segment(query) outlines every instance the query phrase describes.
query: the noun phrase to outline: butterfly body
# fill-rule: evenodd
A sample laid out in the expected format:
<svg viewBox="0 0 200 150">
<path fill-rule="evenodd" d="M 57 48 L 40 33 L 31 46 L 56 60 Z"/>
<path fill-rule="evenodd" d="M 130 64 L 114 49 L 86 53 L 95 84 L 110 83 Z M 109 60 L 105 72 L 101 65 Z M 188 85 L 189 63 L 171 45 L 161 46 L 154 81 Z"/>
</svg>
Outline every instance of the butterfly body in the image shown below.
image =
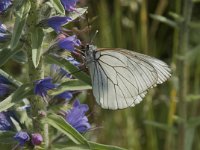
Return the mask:
<svg viewBox="0 0 200 150">
<path fill-rule="evenodd" d="M 93 94 L 95 97 L 97 102 L 102 108 L 107 109 L 121 109 L 134 106 L 140 102 L 144 97 L 149 89 L 157 85 L 162 83 L 167 80 L 170 76 L 170 69 L 167 64 L 155 58 L 142 54 L 131 51 L 118 48 L 119 49 L 108 49 L 110 48 L 98 49 L 92 45 L 88 45 L 85 52 L 86 58 L 86 63 L 90 73 L 92 81 L 93 90 Z"/>
</svg>

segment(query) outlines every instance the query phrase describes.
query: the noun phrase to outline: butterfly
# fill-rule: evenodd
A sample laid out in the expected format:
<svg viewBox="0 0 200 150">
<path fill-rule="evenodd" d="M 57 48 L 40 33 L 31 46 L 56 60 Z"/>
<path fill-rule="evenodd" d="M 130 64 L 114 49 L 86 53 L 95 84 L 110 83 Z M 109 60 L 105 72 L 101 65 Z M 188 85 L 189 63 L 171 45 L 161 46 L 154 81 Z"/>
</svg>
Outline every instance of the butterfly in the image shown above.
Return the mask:
<svg viewBox="0 0 200 150">
<path fill-rule="evenodd" d="M 123 49 L 117 48 L 118 49 L 105 48 L 97 49 L 97 47 L 93 45 L 87 45 L 85 51 L 86 66 L 88 67 L 91 77 L 93 90 L 93 94 L 97 102 L 102 108 L 115 110 L 118 109 L 123 109 L 128 107 L 132 107 L 141 102 L 147 93 L 149 89 L 154 87 L 158 84 L 161 84 L 167 80 L 171 75 L 171 70 L 168 65 L 164 62 L 160 60 L 146 55 L 131 51 Z"/>
</svg>

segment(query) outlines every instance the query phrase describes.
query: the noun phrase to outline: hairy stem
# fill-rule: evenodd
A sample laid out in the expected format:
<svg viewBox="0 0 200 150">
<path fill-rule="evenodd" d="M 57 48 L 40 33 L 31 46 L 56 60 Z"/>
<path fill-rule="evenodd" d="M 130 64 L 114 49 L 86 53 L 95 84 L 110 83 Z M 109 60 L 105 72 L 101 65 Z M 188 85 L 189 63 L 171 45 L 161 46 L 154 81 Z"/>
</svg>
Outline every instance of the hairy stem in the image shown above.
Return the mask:
<svg viewBox="0 0 200 150">
<path fill-rule="evenodd" d="M 31 42 L 32 44 L 31 34 L 35 32 L 36 31 L 39 15 L 39 9 L 42 2 L 41 0 L 30 0 L 31 6 L 31 7 L 27 21 L 26 26 L 26 38 L 28 42 L 27 43 L 26 47 L 28 55 L 28 64 L 29 72 L 28 74 L 30 83 L 31 82 L 33 82 L 37 80 L 45 78 L 44 77 L 44 73 L 43 62 L 42 57 L 36 69 L 35 67 L 32 60 L 32 51 Z M 46 149 L 48 148 L 48 125 L 46 124 L 44 125 L 41 123 L 42 115 L 43 117 L 42 112 L 45 112 L 46 110 L 46 105 L 44 101 L 41 97 L 37 96 L 33 96 L 29 98 L 31 106 L 31 115 L 33 126 L 33 131 L 39 133 L 40 133 L 43 135 Z"/>
</svg>

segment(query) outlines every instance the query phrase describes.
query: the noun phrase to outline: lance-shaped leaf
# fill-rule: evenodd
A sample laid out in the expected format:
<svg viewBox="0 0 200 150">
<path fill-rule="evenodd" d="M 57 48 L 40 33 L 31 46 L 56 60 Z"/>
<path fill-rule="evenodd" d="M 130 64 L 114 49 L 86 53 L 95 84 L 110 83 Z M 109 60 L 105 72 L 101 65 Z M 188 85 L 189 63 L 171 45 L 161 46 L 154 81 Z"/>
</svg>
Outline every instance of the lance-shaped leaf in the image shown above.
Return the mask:
<svg viewBox="0 0 200 150">
<path fill-rule="evenodd" d="M 158 15 L 150 14 L 150 17 L 161 22 L 166 24 L 172 27 L 177 28 L 178 27 L 176 22 L 173 21 L 165 17 Z"/>
<path fill-rule="evenodd" d="M 60 0 L 50 0 L 53 6 L 60 14 L 65 15 L 65 10 L 63 6 L 64 5 L 62 5 Z"/>
<path fill-rule="evenodd" d="M 86 14 L 86 12 L 88 8 L 86 7 L 82 8 L 76 8 L 76 10 L 69 13 L 68 17 L 70 17 L 72 21 L 83 15 L 85 12 Z"/>
<path fill-rule="evenodd" d="M 77 144 L 81 144 L 88 145 L 87 140 L 77 131 L 68 123 L 60 116 L 58 115 L 52 114 L 50 115 L 46 118 L 44 120 L 45 123 L 47 123 L 55 128 L 64 134 L 73 141 L 73 142 Z"/>
<path fill-rule="evenodd" d="M 5 49 L 0 49 L 0 67 L 4 65 L 7 61 L 17 53 L 20 51 L 20 47 L 18 50 L 17 48 L 14 50 L 9 49 L 7 48 L 3 48 Z"/>
<path fill-rule="evenodd" d="M 19 81 L 18 81 L 11 76 L 7 73 L 1 69 L 0 70 L 0 75 L 2 75 L 3 76 L 16 86 L 18 87 L 22 85 L 23 84 Z"/>
<path fill-rule="evenodd" d="M 52 55 L 47 55 L 46 57 L 46 61 L 52 64 L 55 64 L 61 67 L 62 67 L 71 73 L 72 75 L 73 76 L 79 79 L 89 85 L 91 85 L 91 80 L 89 76 L 85 73 L 82 71 L 81 71 L 65 59 L 63 58 Z"/>
<path fill-rule="evenodd" d="M 19 101 L 28 96 L 33 94 L 32 88 L 33 90 L 33 88 L 31 84 L 25 84 L 21 86 L 18 89 L 5 99 L 4 100 L 0 102 L 0 112 L 4 111 L 13 106 Z"/>
<path fill-rule="evenodd" d="M 35 32 L 31 33 L 31 37 L 32 45 L 31 43 L 32 49 L 32 60 L 35 67 L 36 69 L 40 61 L 41 53 L 41 46 L 43 41 L 44 35 L 43 30 L 40 28 L 36 28 Z"/>
<path fill-rule="evenodd" d="M 49 91 L 48 93 L 51 95 L 57 95 L 66 91 L 75 91 L 92 89 L 92 86 L 87 84 L 84 82 L 77 79 L 72 79 L 74 80 L 71 80 L 64 82 L 60 85 L 54 90 Z"/>
<path fill-rule="evenodd" d="M 9 47 L 12 50 L 14 50 L 18 45 L 19 40 L 21 36 L 23 29 L 27 19 L 28 13 L 30 9 L 31 6 L 29 1 L 28 0 L 24 2 L 22 6 L 19 10 L 19 11 L 16 12 L 16 16 L 15 21 L 13 32 L 11 40 Z"/>
<path fill-rule="evenodd" d="M 101 144 L 89 141 L 88 142 L 90 146 L 90 149 L 93 150 L 126 150 L 126 149 L 115 146 Z"/>
</svg>

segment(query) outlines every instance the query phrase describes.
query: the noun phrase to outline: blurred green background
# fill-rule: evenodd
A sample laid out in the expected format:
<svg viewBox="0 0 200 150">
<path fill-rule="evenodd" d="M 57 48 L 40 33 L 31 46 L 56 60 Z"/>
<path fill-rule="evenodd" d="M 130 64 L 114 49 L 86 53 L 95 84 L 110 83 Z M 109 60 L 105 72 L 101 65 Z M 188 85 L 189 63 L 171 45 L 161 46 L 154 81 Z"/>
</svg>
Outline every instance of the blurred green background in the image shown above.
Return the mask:
<svg viewBox="0 0 200 150">
<path fill-rule="evenodd" d="M 83 5 L 89 5 L 89 23 L 92 27 L 91 35 L 97 30 L 99 31 L 94 42 L 98 47 L 119 47 L 135 51 L 159 58 L 171 66 L 172 70 L 172 77 L 166 82 L 149 91 L 144 100 L 133 108 L 129 108 L 124 110 L 112 111 L 100 109 L 95 103 L 90 91 L 86 102 L 91 104 L 91 114 L 89 118 L 96 125 L 97 129 L 88 133 L 92 139 L 105 144 L 111 144 L 121 146 L 131 150 L 200 150 L 200 132 L 199 128 L 200 120 L 199 113 L 200 103 L 200 63 L 199 59 L 200 53 L 200 20 L 200 1 L 182 0 L 153 0 L 149 1 L 145 0 L 101 0 L 99 1 L 89 0 L 87 1 L 81 1 Z"/>
</svg>

